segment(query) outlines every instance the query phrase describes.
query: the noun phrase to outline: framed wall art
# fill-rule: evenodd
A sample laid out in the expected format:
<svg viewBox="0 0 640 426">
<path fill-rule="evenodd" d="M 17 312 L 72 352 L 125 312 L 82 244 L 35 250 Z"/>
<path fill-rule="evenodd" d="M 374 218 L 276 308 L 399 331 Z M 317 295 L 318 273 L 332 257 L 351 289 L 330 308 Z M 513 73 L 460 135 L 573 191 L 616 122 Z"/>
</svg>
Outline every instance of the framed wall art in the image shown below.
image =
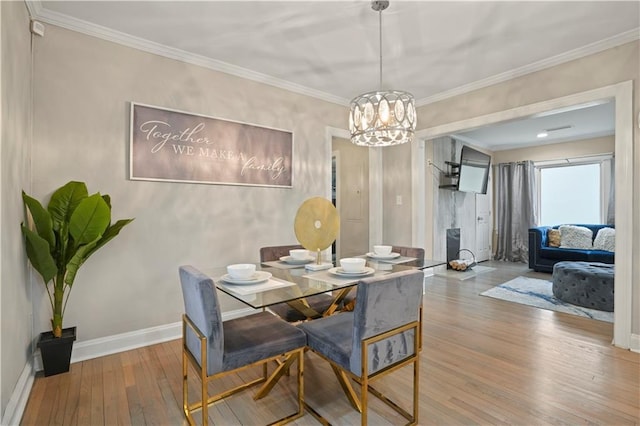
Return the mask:
<svg viewBox="0 0 640 426">
<path fill-rule="evenodd" d="M 232 121 L 132 102 L 130 124 L 130 180 L 141 180 L 277 187 L 292 187 L 293 132 Z"/>
</svg>

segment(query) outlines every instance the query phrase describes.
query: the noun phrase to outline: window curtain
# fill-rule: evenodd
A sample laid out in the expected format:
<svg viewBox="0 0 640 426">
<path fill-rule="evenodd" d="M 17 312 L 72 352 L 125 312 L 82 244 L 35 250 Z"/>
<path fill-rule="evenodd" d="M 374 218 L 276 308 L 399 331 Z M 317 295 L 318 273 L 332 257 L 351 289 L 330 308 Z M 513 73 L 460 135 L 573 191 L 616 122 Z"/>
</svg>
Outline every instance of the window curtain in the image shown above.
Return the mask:
<svg viewBox="0 0 640 426">
<path fill-rule="evenodd" d="M 535 173 L 535 168 L 532 161 L 525 161 L 516 163 L 502 163 L 497 165 L 497 227 L 498 237 L 496 255 L 496 259 L 515 262 L 528 262 L 528 229 L 537 225 L 537 195 Z"/>
</svg>

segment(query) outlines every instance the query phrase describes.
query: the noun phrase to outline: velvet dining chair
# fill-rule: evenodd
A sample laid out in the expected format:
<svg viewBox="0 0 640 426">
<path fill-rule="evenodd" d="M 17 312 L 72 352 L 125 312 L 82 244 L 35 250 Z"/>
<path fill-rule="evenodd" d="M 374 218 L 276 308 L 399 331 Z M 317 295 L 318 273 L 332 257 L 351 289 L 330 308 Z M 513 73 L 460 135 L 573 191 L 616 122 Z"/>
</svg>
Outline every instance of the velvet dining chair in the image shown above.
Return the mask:
<svg viewBox="0 0 640 426">
<path fill-rule="evenodd" d="M 314 313 L 323 314 L 332 305 L 334 298 L 326 294 L 319 294 L 307 297 L 302 301 L 311 309 L 303 314 L 304 307 L 300 305 L 300 309 L 296 309 L 285 303 L 281 303 L 270 306 L 269 309 L 288 322 L 297 322 L 311 319 L 315 317 Z M 272 246 L 260 248 L 260 262 L 276 261 L 285 256 L 289 256 L 289 251 L 293 249 L 303 249 L 302 245 L 285 245 L 281 246 Z"/>
<path fill-rule="evenodd" d="M 301 330 L 268 312 L 262 312 L 222 322 L 216 287 L 212 279 L 191 266 L 180 266 L 179 275 L 186 313 L 182 317 L 183 411 L 190 425 L 195 424 L 194 411 L 201 410 L 203 426 L 208 424 L 208 406 L 218 401 L 259 383 L 265 383 L 254 399 L 258 398 L 259 393 L 266 394 L 275 383 L 274 377 L 279 376 L 297 361 L 297 412 L 276 421 L 270 424 L 284 424 L 303 416 L 303 354 L 306 343 L 306 336 Z M 262 364 L 261 377 L 209 396 L 209 383 L 226 375 L 244 370 Z M 198 374 L 201 386 L 199 401 L 189 404 L 188 387 L 188 377 L 189 365 L 193 367 Z M 267 377 L 267 362 L 282 359 L 287 360 L 278 366 L 271 376 Z"/>
<path fill-rule="evenodd" d="M 361 425 L 367 425 L 368 394 L 372 393 L 408 420 L 410 425 L 418 423 L 419 367 L 419 322 L 420 308 L 422 304 L 423 272 L 419 270 L 407 270 L 399 272 L 363 279 L 357 284 L 356 295 L 357 301 L 354 311 L 340 313 L 327 317 L 303 323 L 298 326 L 307 334 L 307 344 L 310 349 L 329 362 L 350 402 L 361 414 Z M 408 412 L 371 386 L 372 382 L 409 364 L 413 364 L 413 380 L 412 413 Z M 327 422 L 314 408 L 307 405 L 308 410 L 321 422 Z M 350 378 L 361 385 L 360 398 L 353 389 Z"/>
<path fill-rule="evenodd" d="M 401 254 L 401 256 L 417 258 L 419 260 L 423 260 L 425 256 L 425 251 L 423 248 L 413 247 L 396 246 L 392 246 L 392 252 Z"/>
<path fill-rule="evenodd" d="M 422 248 L 414 247 L 396 246 L 392 246 L 392 253 L 397 253 L 401 255 L 401 256 L 415 258 L 421 261 L 425 258 L 425 250 Z M 356 298 L 352 294 L 353 292 L 347 295 L 344 300 L 344 310 L 353 310 L 355 305 Z"/>
</svg>

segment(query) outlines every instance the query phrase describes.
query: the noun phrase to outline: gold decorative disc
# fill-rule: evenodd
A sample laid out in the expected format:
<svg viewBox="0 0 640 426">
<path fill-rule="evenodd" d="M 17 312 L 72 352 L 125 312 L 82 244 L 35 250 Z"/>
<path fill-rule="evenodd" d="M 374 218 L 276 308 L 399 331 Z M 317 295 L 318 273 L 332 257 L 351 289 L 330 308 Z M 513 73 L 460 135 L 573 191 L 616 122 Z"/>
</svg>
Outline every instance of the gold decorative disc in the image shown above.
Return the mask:
<svg viewBox="0 0 640 426">
<path fill-rule="evenodd" d="M 320 197 L 314 197 L 304 201 L 297 211 L 294 224 L 295 235 L 300 244 L 308 250 L 316 252 L 323 250 L 329 247 L 337 237 L 340 224 L 338 212 L 332 203 L 327 199 Z"/>
</svg>

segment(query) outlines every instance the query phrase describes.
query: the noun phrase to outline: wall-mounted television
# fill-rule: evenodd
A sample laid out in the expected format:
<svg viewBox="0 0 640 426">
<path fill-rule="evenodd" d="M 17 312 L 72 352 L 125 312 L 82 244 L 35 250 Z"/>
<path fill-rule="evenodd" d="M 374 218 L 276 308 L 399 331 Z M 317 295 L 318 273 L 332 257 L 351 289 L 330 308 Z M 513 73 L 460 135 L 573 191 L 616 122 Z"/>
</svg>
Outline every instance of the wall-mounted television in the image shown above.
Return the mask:
<svg viewBox="0 0 640 426">
<path fill-rule="evenodd" d="M 490 168 L 490 163 L 491 157 L 470 147 L 465 145 L 462 149 L 457 187 L 458 191 L 486 194 L 487 190 Z"/>
</svg>

